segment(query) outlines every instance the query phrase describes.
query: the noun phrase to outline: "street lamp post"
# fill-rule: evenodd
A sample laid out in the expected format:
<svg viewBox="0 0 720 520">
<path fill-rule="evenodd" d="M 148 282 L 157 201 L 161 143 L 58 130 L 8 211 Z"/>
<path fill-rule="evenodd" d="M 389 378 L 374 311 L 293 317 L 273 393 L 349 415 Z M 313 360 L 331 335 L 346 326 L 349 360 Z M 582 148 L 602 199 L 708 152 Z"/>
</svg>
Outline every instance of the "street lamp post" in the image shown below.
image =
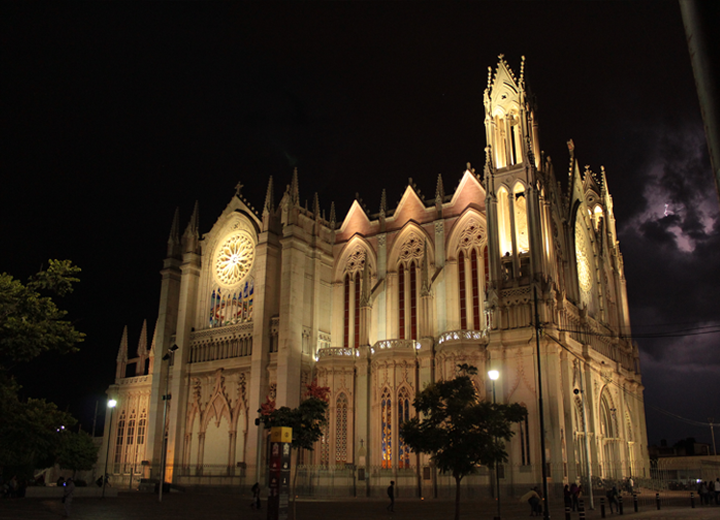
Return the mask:
<svg viewBox="0 0 720 520">
<path fill-rule="evenodd" d="M 497 501 L 497 515 L 496 520 L 501 520 L 500 488 L 499 487 L 499 470 L 498 461 L 495 461 L 495 469 Z M 492 380 L 493 404 L 494 406 L 496 403 L 496 393 L 495 382 L 499 377 L 499 372 L 496 370 L 490 370 L 488 373 L 489 378 Z"/>
<path fill-rule="evenodd" d="M 105 495 L 105 491 L 107 480 L 107 474 L 110 444 L 112 436 L 112 424 L 113 410 L 117 404 L 117 400 L 111 399 L 107 402 L 107 406 L 110 410 L 110 419 L 109 423 L 107 439 L 106 456 L 105 464 L 104 473 L 102 477 L 103 481 L 102 490 L 102 499 Z"/>
<path fill-rule="evenodd" d="M 169 377 L 171 364 L 169 361 L 174 358 L 174 353 L 180 348 L 176 345 L 174 345 L 168 349 L 166 353 L 162 358 L 163 361 L 168 361 L 166 376 L 166 391 L 163 397 L 164 403 L 164 408 L 162 428 L 162 446 L 161 461 L 160 476 L 158 500 L 162 503 L 163 488 L 165 479 L 167 452 L 167 436 L 165 430 L 167 418 L 167 412 L 169 396 Z"/>
</svg>

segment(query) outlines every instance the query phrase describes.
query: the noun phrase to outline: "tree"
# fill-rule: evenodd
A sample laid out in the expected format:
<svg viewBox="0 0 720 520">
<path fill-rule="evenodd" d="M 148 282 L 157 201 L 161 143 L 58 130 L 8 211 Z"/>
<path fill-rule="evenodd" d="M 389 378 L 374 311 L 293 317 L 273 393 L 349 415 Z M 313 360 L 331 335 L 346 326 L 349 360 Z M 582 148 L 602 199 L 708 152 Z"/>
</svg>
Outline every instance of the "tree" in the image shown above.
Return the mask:
<svg viewBox="0 0 720 520">
<path fill-rule="evenodd" d="M 329 387 L 319 387 L 315 380 L 310 384 L 306 386 L 305 398 L 297 408 L 282 407 L 276 410 L 274 401 L 268 399 L 258 411 L 261 415 L 261 419 L 266 429 L 274 427 L 292 427 L 292 437 L 291 448 L 298 450 L 304 450 L 313 451 L 315 443 L 323 436 L 323 428 L 327 421 Z M 297 462 L 293 472 L 291 496 L 293 507 L 293 518 L 296 518 L 295 486 L 297 478 Z"/>
<path fill-rule="evenodd" d="M 74 472 L 92 469 L 98 458 L 98 448 L 93 442 L 92 438 L 89 433 L 82 431 L 76 432 L 65 431 L 62 435 L 57 457 L 59 465 L 63 468 L 73 470 Z"/>
<path fill-rule="evenodd" d="M 10 472 L 28 473 L 37 466 L 53 465 L 59 446 L 59 430 L 62 425 L 68 428 L 76 423 L 70 414 L 59 411 L 55 405 L 40 399 L 19 400 L 18 395 L 20 388 L 10 372 L 19 363 L 29 361 L 46 351 L 73 352 L 77 350 L 77 343 L 83 341 L 84 335 L 65 319 L 67 313 L 58 307 L 50 295 L 61 297 L 71 293 L 80 269 L 67 260 L 50 260 L 48 268 L 35 274 L 24 284 L 6 273 L 0 273 L 0 418 L 0 468 Z"/>
<path fill-rule="evenodd" d="M 431 454 L 431 459 L 441 472 L 452 474 L 456 482 L 455 519 L 459 520 L 461 479 L 475 472 L 480 464 L 492 467 L 497 463 L 508 460 L 503 441 L 509 441 L 513 435 L 511 425 L 523 420 L 528 411 L 520 404 L 500 405 L 480 400 L 470 376 L 477 374 L 477 368 L 465 364 L 458 366 L 458 374 L 453 380 L 430 383 L 415 399 L 413 404 L 418 415 L 401 425 L 400 434 L 406 443 L 413 451 Z"/>
<path fill-rule="evenodd" d="M 83 341 L 84 334 L 76 330 L 70 322 L 64 319 L 67 312 L 58 308 L 49 293 L 61 297 L 71 293 L 73 289 L 72 284 L 80 281 L 76 276 L 81 270 L 68 260 L 50 260 L 48 269 L 33 275 L 25 285 L 6 273 L 0 273 L 0 370 L 6 371 L 19 362 L 27 362 L 44 352 L 54 350 L 62 353 L 73 352 L 77 350 L 76 344 Z"/>
</svg>

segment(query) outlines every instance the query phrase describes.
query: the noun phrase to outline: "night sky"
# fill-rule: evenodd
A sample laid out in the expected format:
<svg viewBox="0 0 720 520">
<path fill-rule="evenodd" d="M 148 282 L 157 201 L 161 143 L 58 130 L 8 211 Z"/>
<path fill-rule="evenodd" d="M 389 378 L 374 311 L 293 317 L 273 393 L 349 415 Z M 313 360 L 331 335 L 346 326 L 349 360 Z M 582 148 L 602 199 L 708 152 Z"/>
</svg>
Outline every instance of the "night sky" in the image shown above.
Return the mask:
<svg viewBox="0 0 720 520">
<path fill-rule="evenodd" d="M 175 207 L 179 207 L 183 230 L 195 201 L 199 200 L 201 232 L 208 232 L 242 181 L 244 197 L 261 209 L 269 175 L 274 176 L 276 201 L 298 167 L 301 200 L 311 204 L 316 191 L 327 216 L 333 200 L 341 219 L 358 193 L 371 212 L 377 212 L 383 187 L 393 207 L 411 177 L 426 196 L 434 196 L 437 174 L 442 173 L 447 193 L 454 189 L 469 161 L 481 172 L 485 145 L 483 97 L 489 65 L 494 68 L 501 52 L 516 73 L 524 54 L 528 86 L 537 97 L 541 146 L 552 158 L 557 176 L 565 183 L 569 160 L 566 141 L 573 138 L 580 167 L 606 168 L 625 264 L 633 330 L 641 349 L 650 443 L 692 436 L 710 443 L 710 429 L 689 422 L 720 421 L 720 216 L 678 2 L 368 3 L 162 3 L 2 4 L 0 13 L 0 269 L 24 280 L 53 258 L 69 258 L 83 269 L 77 291 L 61 303 L 86 337 L 79 353 L 61 357 L 50 353 L 15 371 L 25 396 L 46 397 L 79 416 L 84 429 L 91 429 L 94 406 L 114 379 L 117 350 L 124 325 L 129 326 L 130 352 L 134 353 L 144 318 L 152 330 L 157 314 L 162 261 Z"/>
</svg>

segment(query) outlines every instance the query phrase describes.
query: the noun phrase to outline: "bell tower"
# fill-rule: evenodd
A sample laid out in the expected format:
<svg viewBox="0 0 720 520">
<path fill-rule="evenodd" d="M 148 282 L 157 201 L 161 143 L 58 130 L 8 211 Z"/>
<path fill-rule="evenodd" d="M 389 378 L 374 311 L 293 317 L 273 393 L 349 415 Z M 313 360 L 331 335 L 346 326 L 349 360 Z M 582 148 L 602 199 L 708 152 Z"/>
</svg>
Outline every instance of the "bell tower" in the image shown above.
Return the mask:
<svg viewBox="0 0 720 520">
<path fill-rule="evenodd" d="M 488 68 L 488 81 L 484 96 L 486 137 L 487 143 L 485 173 L 488 212 L 491 264 L 491 276 L 490 287 L 501 288 L 527 284 L 538 277 L 542 263 L 540 255 L 542 240 L 539 209 L 540 186 L 538 175 L 538 141 L 534 110 L 525 88 L 524 75 L 525 58 L 522 57 L 519 76 L 515 75 L 501 54 L 495 70 Z"/>
</svg>

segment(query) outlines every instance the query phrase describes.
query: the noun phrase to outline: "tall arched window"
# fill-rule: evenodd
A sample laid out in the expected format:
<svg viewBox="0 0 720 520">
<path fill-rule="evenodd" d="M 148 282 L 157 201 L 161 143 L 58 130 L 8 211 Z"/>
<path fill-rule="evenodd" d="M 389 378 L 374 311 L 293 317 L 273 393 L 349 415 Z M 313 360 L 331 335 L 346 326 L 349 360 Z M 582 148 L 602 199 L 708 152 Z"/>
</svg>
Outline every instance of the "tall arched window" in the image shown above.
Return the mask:
<svg viewBox="0 0 720 520">
<path fill-rule="evenodd" d="M 343 464 L 347 462 L 348 415 L 348 400 L 344 393 L 341 393 L 338 397 L 336 403 L 336 426 L 335 459 L 337 464 Z"/>
<path fill-rule="evenodd" d="M 343 346 L 348 347 L 358 347 L 360 342 L 360 307 L 362 291 L 362 275 L 367 257 L 365 250 L 358 246 L 352 254 L 346 259 L 345 273 L 342 279 L 344 292 L 343 299 Z"/>
<path fill-rule="evenodd" d="M 500 252 L 501 256 L 512 255 L 513 251 L 511 231 L 510 208 L 508 196 L 508 191 L 502 186 L 498 191 L 497 196 L 498 222 L 498 228 Z"/>
<path fill-rule="evenodd" d="M 524 186 L 520 183 L 517 183 L 514 188 L 514 214 L 515 220 L 516 242 L 519 253 L 523 253 L 528 252 L 530 248 L 529 245 L 528 222 L 527 215 L 527 200 Z"/>
<path fill-rule="evenodd" d="M 116 445 L 114 461 L 118 466 L 122 461 L 122 457 L 123 453 L 122 449 L 124 441 L 125 430 L 125 426 L 126 418 L 125 411 L 123 410 L 118 421 L 116 439 Z"/>
<path fill-rule="evenodd" d="M 458 277 L 460 316 L 461 329 L 482 330 L 486 325 L 481 318 L 483 314 L 482 303 L 484 299 L 484 294 L 488 278 L 486 254 L 481 255 L 487 251 L 484 228 L 478 220 L 471 219 L 460 233 L 458 259 Z"/>
<path fill-rule="evenodd" d="M 392 437 L 393 433 L 392 422 L 392 397 L 388 389 L 385 389 L 381 398 L 381 418 L 380 422 L 381 430 L 381 468 L 388 469 L 392 467 Z"/>
<path fill-rule="evenodd" d="M 403 339 L 418 339 L 418 311 L 420 266 L 424 260 L 425 239 L 412 231 L 402 245 L 399 253 L 398 266 L 398 325 L 399 331 L 398 338 Z"/>
<path fill-rule="evenodd" d="M 329 466 L 330 450 L 330 444 L 329 425 L 326 421 L 322 428 L 321 446 L 320 455 L 320 466 Z"/>
<path fill-rule="evenodd" d="M 398 427 L 410 419 L 410 397 L 406 387 L 400 390 L 398 397 Z M 410 448 L 404 443 L 403 438 L 399 435 L 398 442 L 398 468 L 401 469 L 410 467 Z"/>
<path fill-rule="evenodd" d="M 465 330 L 468 328 L 467 323 L 467 297 L 466 280 L 465 257 L 465 253 L 461 250 L 458 256 L 459 294 L 460 309 L 461 325 L 461 329 Z"/>
</svg>

